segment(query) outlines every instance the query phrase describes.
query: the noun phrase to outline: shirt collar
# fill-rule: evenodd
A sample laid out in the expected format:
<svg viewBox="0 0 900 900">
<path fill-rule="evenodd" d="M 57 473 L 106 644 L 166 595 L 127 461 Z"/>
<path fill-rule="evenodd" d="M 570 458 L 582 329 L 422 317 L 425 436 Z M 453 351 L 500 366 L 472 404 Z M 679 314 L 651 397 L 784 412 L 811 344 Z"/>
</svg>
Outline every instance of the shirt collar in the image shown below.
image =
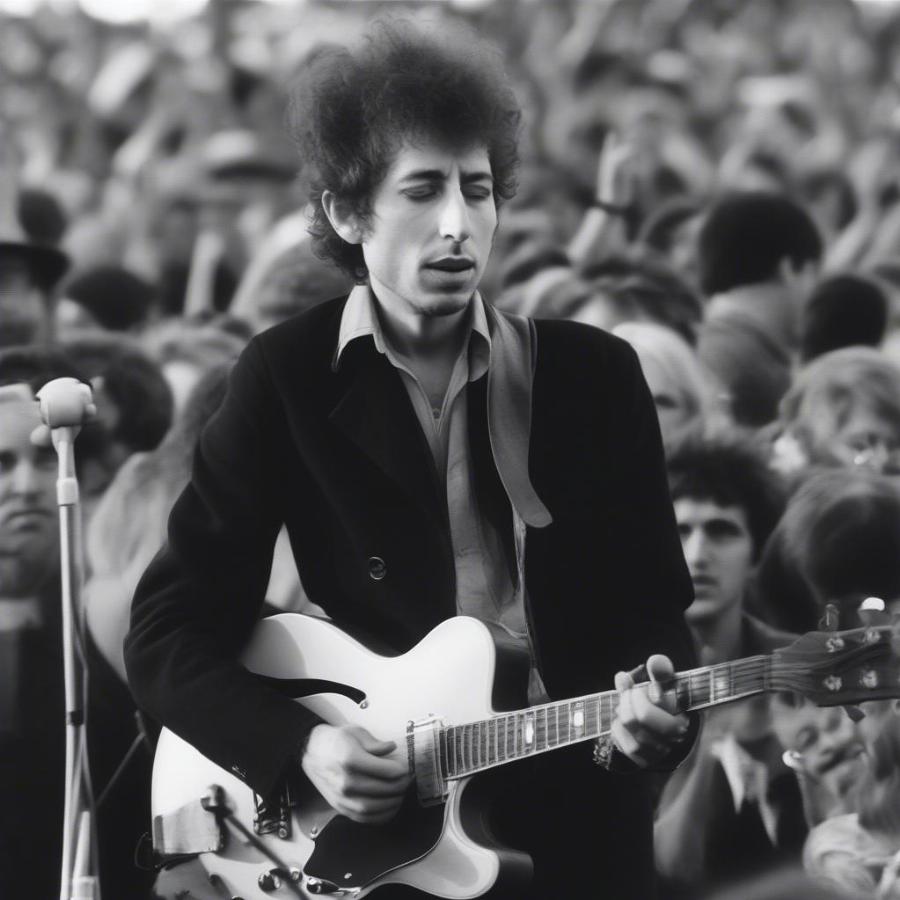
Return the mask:
<svg viewBox="0 0 900 900">
<path fill-rule="evenodd" d="M 342 315 L 337 344 L 332 363 L 333 372 L 338 370 L 344 350 L 355 339 L 366 336 L 372 336 L 377 351 L 392 358 L 392 348 L 388 345 L 380 323 L 373 294 L 368 284 L 355 285 L 348 297 Z M 491 334 L 483 300 L 477 291 L 473 296 L 470 307 L 468 344 L 471 348 L 470 380 L 474 380 L 484 374 L 489 367 L 491 344 Z M 483 339 L 473 344 L 470 339 L 473 333 Z M 395 366 L 397 360 L 391 359 Z"/>
<path fill-rule="evenodd" d="M 536 357 L 536 337 L 532 323 L 524 317 L 499 312 L 485 305 L 477 291 L 473 296 L 469 328 L 469 381 L 474 381 L 487 371 L 488 428 L 492 453 L 499 476 L 516 514 L 529 526 L 542 528 L 553 522 L 552 516 L 539 497 L 531 483 L 528 470 L 533 376 Z M 332 365 L 334 372 L 339 368 L 342 354 L 351 341 L 371 334 L 378 351 L 386 356 L 395 367 L 402 368 L 385 342 L 372 293 L 368 285 L 358 285 L 351 291 L 344 308 Z M 472 344 L 471 335 L 477 335 L 479 339 Z"/>
</svg>

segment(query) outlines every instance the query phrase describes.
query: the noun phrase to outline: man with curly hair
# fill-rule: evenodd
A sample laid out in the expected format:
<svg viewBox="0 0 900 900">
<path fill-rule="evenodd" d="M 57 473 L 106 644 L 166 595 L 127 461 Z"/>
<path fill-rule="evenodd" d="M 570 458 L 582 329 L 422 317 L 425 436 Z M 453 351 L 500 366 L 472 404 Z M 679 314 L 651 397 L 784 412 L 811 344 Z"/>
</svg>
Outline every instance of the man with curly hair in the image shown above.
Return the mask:
<svg viewBox="0 0 900 900">
<path fill-rule="evenodd" d="M 487 825 L 499 839 L 534 858 L 534 897 L 574 895 L 593 883 L 619 899 L 652 897 L 651 801 L 641 768 L 674 766 L 688 751 L 694 731 L 686 715 L 676 712 L 671 691 L 652 701 L 628 671 L 645 660 L 650 679 L 661 681 L 694 658 L 683 615 L 692 593 L 668 496 L 658 423 L 635 355 L 625 343 L 588 327 L 562 322 L 535 322 L 498 313 L 478 294 L 502 203 L 514 193 L 520 111 L 494 55 L 470 37 L 456 41 L 396 24 L 379 26 L 358 50 L 322 50 L 304 72 L 292 104 L 292 123 L 312 190 L 314 246 L 357 281 L 349 297 L 329 301 L 254 338 L 235 367 L 227 398 L 202 435 L 191 482 L 172 511 L 168 545 L 146 572 L 135 597 L 125 662 L 140 705 L 265 797 L 296 764 L 335 811 L 358 823 L 383 824 L 397 813 L 410 781 L 405 753 L 357 727 L 337 727 L 255 681 L 235 660 L 261 604 L 276 534 L 285 523 L 305 590 L 338 625 L 363 631 L 395 652 L 405 652 L 450 616 L 469 615 L 494 624 L 528 656 L 531 671 L 520 705 L 583 695 L 615 686 L 621 693 L 610 766 L 629 773 L 599 770 L 584 743 L 519 763 L 519 787 L 498 798 Z M 375 896 L 404 896 L 404 888 L 391 887 Z"/>
</svg>

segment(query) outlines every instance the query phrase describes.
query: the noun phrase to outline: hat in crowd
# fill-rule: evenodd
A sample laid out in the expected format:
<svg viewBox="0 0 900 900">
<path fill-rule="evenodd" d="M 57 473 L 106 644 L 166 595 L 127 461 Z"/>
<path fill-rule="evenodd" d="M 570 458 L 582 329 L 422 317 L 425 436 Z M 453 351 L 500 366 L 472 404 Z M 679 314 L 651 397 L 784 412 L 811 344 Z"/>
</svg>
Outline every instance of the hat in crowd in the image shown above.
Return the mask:
<svg viewBox="0 0 900 900">
<path fill-rule="evenodd" d="M 67 254 L 51 243 L 42 241 L 33 241 L 24 230 L 19 218 L 19 198 L 14 186 L 0 176 L 0 262 L 14 258 L 25 264 L 32 280 L 45 290 L 51 289 L 59 280 L 69 267 L 70 261 Z"/>
<path fill-rule="evenodd" d="M 132 272 L 120 266 L 106 265 L 91 268 L 74 274 L 64 288 L 64 297 L 82 306 L 100 326 L 110 331 L 126 331 L 145 322 L 156 299 L 156 291 L 152 285 Z"/>
<path fill-rule="evenodd" d="M 280 182 L 292 181 L 297 172 L 297 162 L 288 154 L 249 130 L 234 129 L 217 132 L 208 139 L 202 150 L 201 163 L 206 174 L 215 179 L 240 178 L 254 178 Z"/>
<path fill-rule="evenodd" d="M 68 217 L 61 203 L 48 191 L 33 187 L 25 187 L 20 190 L 18 201 L 18 218 L 30 242 L 58 247 L 68 226 Z"/>
</svg>

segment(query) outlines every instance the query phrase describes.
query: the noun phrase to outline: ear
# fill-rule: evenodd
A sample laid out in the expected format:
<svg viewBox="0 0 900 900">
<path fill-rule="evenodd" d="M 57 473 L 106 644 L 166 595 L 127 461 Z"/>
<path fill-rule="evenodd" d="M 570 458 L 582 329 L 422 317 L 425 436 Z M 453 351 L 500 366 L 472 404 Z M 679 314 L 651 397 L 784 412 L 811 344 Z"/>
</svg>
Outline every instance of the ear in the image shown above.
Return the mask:
<svg viewBox="0 0 900 900">
<path fill-rule="evenodd" d="M 322 193 L 321 199 L 322 205 L 327 218 L 337 234 L 346 242 L 350 244 L 361 244 L 365 233 L 359 217 L 346 201 L 340 198 L 332 191 L 326 190 Z"/>
</svg>

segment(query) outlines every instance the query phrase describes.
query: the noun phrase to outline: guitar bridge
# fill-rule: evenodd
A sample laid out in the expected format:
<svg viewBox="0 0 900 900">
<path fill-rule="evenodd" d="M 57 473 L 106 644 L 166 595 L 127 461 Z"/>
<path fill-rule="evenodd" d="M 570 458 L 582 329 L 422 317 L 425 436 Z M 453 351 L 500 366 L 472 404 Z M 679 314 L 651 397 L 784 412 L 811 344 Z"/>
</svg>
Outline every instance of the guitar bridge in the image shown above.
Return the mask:
<svg viewBox="0 0 900 900">
<path fill-rule="evenodd" d="M 440 739 L 444 724 L 442 720 L 432 714 L 425 718 L 416 722 L 411 721 L 407 722 L 407 745 L 411 771 L 414 774 L 418 799 L 423 806 L 437 805 L 445 801 L 449 791 L 443 773 L 441 764 Z"/>
<path fill-rule="evenodd" d="M 253 820 L 253 830 L 259 836 L 275 834 L 281 839 L 286 840 L 291 837 L 292 829 L 291 813 L 292 801 L 289 783 L 286 778 L 270 798 L 263 798 L 254 793 L 254 800 L 255 812 Z"/>
</svg>

